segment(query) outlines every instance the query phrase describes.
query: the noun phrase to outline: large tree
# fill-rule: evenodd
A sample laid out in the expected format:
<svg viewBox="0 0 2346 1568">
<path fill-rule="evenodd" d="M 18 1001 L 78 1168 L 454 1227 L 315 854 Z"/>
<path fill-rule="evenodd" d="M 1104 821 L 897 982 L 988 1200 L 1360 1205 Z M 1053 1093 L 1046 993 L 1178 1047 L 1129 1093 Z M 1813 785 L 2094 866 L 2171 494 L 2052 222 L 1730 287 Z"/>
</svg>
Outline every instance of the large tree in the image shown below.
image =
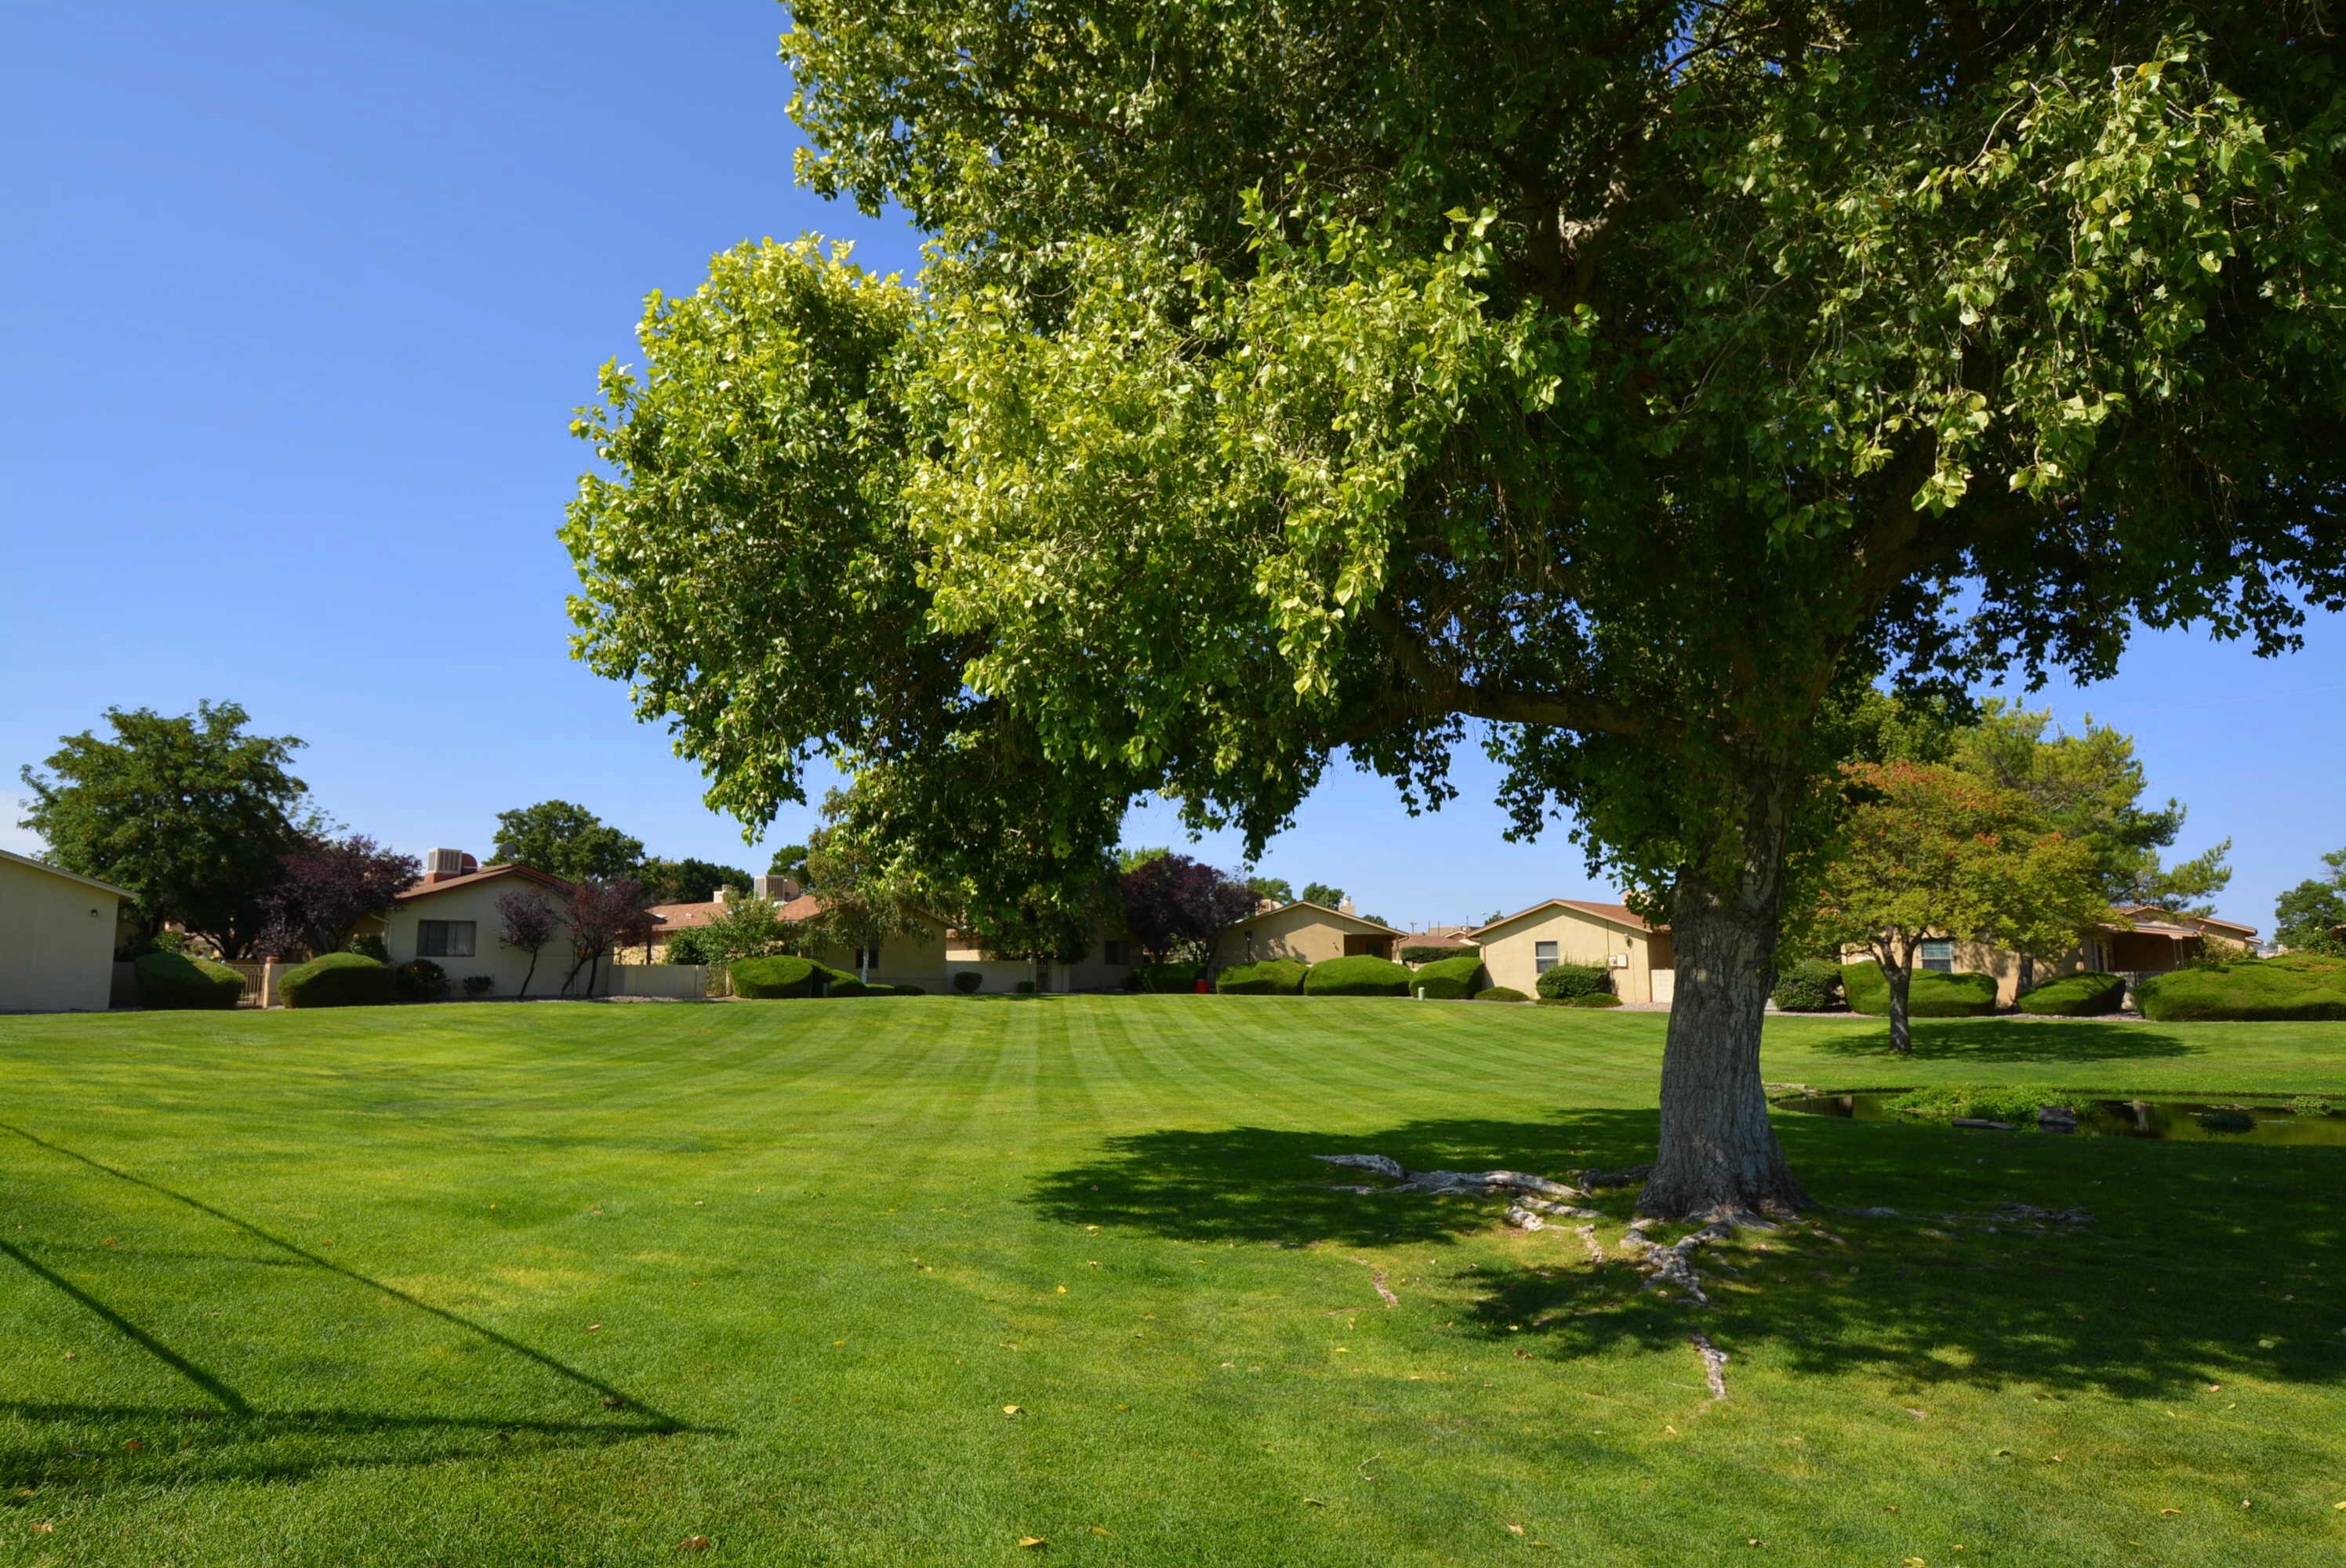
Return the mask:
<svg viewBox="0 0 2346 1568">
<path fill-rule="evenodd" d="M 2280 895 L 2276 904 L 2274 938 L 2279 942 L 2294 950 L 2346 956 L 2346 847 L 2320 857 L 2328 871 L 2322 877 L 2307 879 Z"/>
<path fill-rule="evenodd" d="M 2169 910 L 2213 913 L 2206 901 L 2229 883 L 2229 839 L 2171 866 L 2157 852 L 2176 842 L 2186 818 L 2186 808 L 2171 797 L 2158 809 L 2144 805 L 2147 778 L 2131 737 L 2087 717 L 2081 733 L 2071 735 L 2054 723 L 2052 714 L 1991 699 L 1982 705 L 1976 722 L 1953 734 L 1947 759 L 1990 784 L 2025 796 L 2052 829 L 2092 851 L 2106 899 L 2115 905 L 2148 904 Z"/>
<path fill-rule="evenodd" d="M 1150 859 L 1121 875 L 1118 884 L 1123 925 L 1148 957 L 1159 962 L 1191 956 L 1210 962 L 1215 943 L 1227 930 L 1257 911 L 1261 895 L 1245 879 L 1180 854 L 1169 853 Z"/>
<path fill-rule="evenodd" d="M 710 802 L 764 823 L 823 751 L 860 772 L 872 824 L 980 887 L 1090 877 L 1135 797 L 1156 790 L 1260 848 L 1341 751 L 1437 804 L 1460 743 L 1490 748 L 1520 833 L 1556 820 L 1673 924 L 1678 965 L 1648 1211 L 1739 1214 L 1804 1201 L 1769 1125 L 1757 1063 L 1787 860 L 1840 756 L 1822 712 L 1872 679 L 1947 695 L 1996 670 L 2108 674 L 2134 626 L 2197 623 L 2283 651 L 2307 604 L 2345 603 L 2346 275 L 2336 149 L 2345 121 L 2320 7 L 2246 0 L 2110 6 L 2084 0 L 1733 0 L 1482 7 L 1247 0 L 1209 8 L 798 0 L 784 43 L 812 188 L 906 214 L 935 240 L 917 290 L 803 242 L 728 252 L 691 298 L 651 300 L 638 373 L 613 364 L 576 427 L 610 467 L 583 482 L 565 534 L 582 574 L 578 648 L 711 772 Z"/>
<path fill-rule="evenodd" d="M 872 955 L 888 940 L 921 933 L 933 924 L 915 869 L 904 863 L 898 853 L 848 820 L 851 792 L 835 790 L 825 801 L 825 824 L 810 833 L 806 857 L 808 881 L 821 889 L 819 911 L 808 921 L 807 941 L 836 943 L 854 952 L 860 978 L 869 981 Z"/>
<path fill-rule="evenodd" d="M 647 858 L 633 871 L 648 900 L 654 904 L 706 902 L 713 900 L 719 888 L 729 888 L 746 895 L 753 883 L 750 873 L 742 869 L 688 857 L 679 860 Z"/>
<path fill-rule="evenodd" d="M 645 860 L 643 842 L 606 823 L 584 807 L 565 800 L 550 799 L 498 814 L 493 859 L 498 862 L 524 864 L 569 881 L 631 877 Z"/>
<path fill-rule="evenodd" d="M 2052 959 L 2076 944 L 2081 931 L 2110 917 L 2092 850 L 2056 832 L 2025 795 L 1991 786 L 1954 768 L 1895 762 L 1848 764 L 1842 774 L 1856 800 L 1840 829 L 1833 853 L 1820 877 L 1818 933 L 1837 947 L 1862 946 L 1879 962 L 1889 985 L 1892 1050 L 1911 1053 L 1910 995 L 1921 944 L 1933 937 L 1989 943 L 2036 958 Z"/>
<path fill-rule="evenodd" d="M 22 825 L 43 837 L 50 860 L 63 869 L 129 890 L 139 919 L 150 936 L 172 921 L 212 942 L 225 958 L 240 958 L 270 922 L 265 897 L 280 879 L 281 860 L 317 828 L 304 783 L 287 770 L 300 738 L 248 734 L 249 714 L 235 702 L 200 702 L 193 714 L 166 717 L 148 708 L 105 710 L 111 739 L 88 731 L 64 738 L 43 774 L 27 766 L 19 773 L 32 798 Z"/>
</svg>

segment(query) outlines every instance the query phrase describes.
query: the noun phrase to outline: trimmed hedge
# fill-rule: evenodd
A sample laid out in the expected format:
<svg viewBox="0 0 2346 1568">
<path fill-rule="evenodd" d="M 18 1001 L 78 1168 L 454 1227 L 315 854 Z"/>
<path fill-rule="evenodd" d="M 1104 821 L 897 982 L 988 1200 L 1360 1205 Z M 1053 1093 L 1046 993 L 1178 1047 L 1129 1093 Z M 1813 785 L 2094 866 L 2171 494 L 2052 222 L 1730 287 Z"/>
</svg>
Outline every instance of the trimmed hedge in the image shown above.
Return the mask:
<svg viewBox="0 0 2346 1568">
<path fill-rule="evenodd" d="M 1413 964 L 1427 964 L 1462 956 L 1478 956 L 1474 948 L 1471 946 L 1414 944 L 1402 947 L 1398 955 L 1402 962 Z"/>
<path fill-rule="evenodd" d="M 1810 959 L 1797 960 L 1780 969 L 1770 998 L 1781 1012 L 1820 1012 L 1832 1009 L 1839 1004 L 1841 983 L 1841 966 L 1830 959 Z"/>
<path fill-rule="evenodd" d="M 1295 960 L 1275 959 L 1225 968 L 1215 984 L 1219 993 L 1259 995 L 1274 994 L 1292 995 L 1300 993 L 1310 966 Z"/>
<path fill-rule="evenodd" d="M 290 970 L 279 981 L 280 994 L 288 1008 L 306 1008 L 389 1004 L 395 1000 L 395 979 L 389 964 L 359 952 L 329 953 Z"/>
<path fill-rule="evenodd" d="M 429 959 L 417 958 L 401 965 L 394 971 L 395 987 L 402 997 L 409 1001 L 434 1002 L 445 1000 L 450 992 L 450 982 L 444 967 Z"/>
<path fill-rule="evenodd" d="M 1598 993 L 1609 993 L 1611 987 L 1611 972 L 1607 966 L 1579 963 L 1557 963 L 1540 974 L 1535 983 L 1535 992 L 1540 998 L 1557 1000 Z"/>
<path fill-rule="evenodd" d="M 1203 971 L 1202 966 L 1196 963 L 1143 963 L 1135 966 L 1122 983 L 1125 990 L 1148 993 L 1173 993 L 1192 992 Z"/>
<path fill-rule="evenodd" d="M 133 963 L 141 1006 L 153 1010 L 207 1010 L 233 1009 L 238 1005 L 246 984 L 243 975 L 224 964 L 178 952 L 158 951 L 140 955 Z"/>
<path fill-rule="evenodd" d="M 1988 1015 L 1994 1011 L 1997 987 L 1994 976 L 1981 972 L 1955 973 L 1924 970 L 1912 974 L 1909 993 L 1909 1018 L 1937 1018 Z M 1877 962 L 1870 960 L 1841 966 L 1842 990 L 1851 1012 L 1885 1017 L 1890 1010 L 1890 983 Z"/>
<path fill-rule="evenodd" d="M 1424 964 L 1416 971 L 1410 988 L 1429 999 L 1446 1000 L 1464 999 L 1476 994 L 1484 977 L 1480 954 L 1467 953 L 1443 959 Z"/>
<path fill-rule="evenodd" d="M 1489 988 L 1477 993 L 1474 1000 L 1487 1002 L 1520 1003 L 1533 1000 L 1521 992 L 1510 987 L 1498 986 Z"/>
<path fill-rule="evenodd" d="M 2015 1001 L 2019 1011 L 2025 1013 L 2063 1016 L 2087 1016 L 2116 1013 L 2123 1003 L 2127 982 L 2119 975 L 2098 972 L 2084 972 L 2041 983 L 2020 994 Z"/>
<path fill-rule="evenodd" d="M 974 994 L 981 989 L 984 980 L 982 972 L 972 970 L 957 971 L 952 977 L 951 983 L 954 993 L 963 995 Z"/>
<path fill-rule="evenodd" d="M 2145 1018 L 2156 1021 L 2346 1021 L 2346 960 L 2301 952 L 2268 959 L 2246 959 L 2172 972 L 2146 978 L 2136 986 L 2136 997 Z"/>
<path fill-rule="evenodd" d="M 729 970 L 735 996 L 750 999 L 803 998 L 818 994 L 846 996 L 864 994 L 866 986 L 853 975 L 800 956 L 770 955 L 734 961 Z"/>
<path fill-rule="evenodd" d="M 1400 963 L 1365 953 L 1328 960 L 1311 966 L 1302 983 L 1304 995 L 1407 996 L 1413 972 Z"/>
<path fill-rule="evenodd" d="M 1537 999 L 1540 1005 L 1597 1009 L 1619 1007 L 1622 1003 L 1620 998 L 1610 992 L 1598 992 L 1564 997 Z"/>
</svg>

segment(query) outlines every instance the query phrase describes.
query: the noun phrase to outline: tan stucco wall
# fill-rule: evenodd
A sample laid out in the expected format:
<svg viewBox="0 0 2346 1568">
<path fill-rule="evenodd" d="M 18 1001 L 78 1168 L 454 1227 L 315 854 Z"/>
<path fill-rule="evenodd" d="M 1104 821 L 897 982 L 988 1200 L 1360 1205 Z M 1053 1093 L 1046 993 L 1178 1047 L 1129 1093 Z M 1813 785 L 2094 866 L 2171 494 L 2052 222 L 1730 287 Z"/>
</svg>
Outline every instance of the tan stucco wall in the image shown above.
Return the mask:
<svg viewBox="0 0 2346 1568">
<path fill-rule="evenodd" d="M 1224 935 L 1216 947 L 1215 968 L 1274 959 L 1292 959 L 1310 964 L 1344 956 L 1347 935 L 1376 935 L 1395 945 L 1399 941 L 1365 928 L 1357 931 L 1318 909 L 1297 907 L 1258 915 Z"/>
<path fill-rule="evenodd" d="M 1044 965 L 1041 990 L 1052 993 L 1119 990 L 1139 959 L 1127 936 L 1104 928 L 1094 932 L 1086 944 L 1084 956 L 1074 964 L 1056 963 Z M 1024 960 L 989 959 L 980 948 L 956 945 L 941 954 L 945 973 L 944 988 L 949 989 L 952 974 L 973 970 L 983 976 L 980 993 L 1014 992 L 1020 982 L 1035 978 L 1035 966 Z M 1112 939 L 1125 943 L 1124 957 L 1111 963 L 1106 954 L 1106 942 Z"/>
<path fill-rule="evenodd" d="M 386 918 L 382 933 L 389 962 L 395 966 L 416 957 L 417 926 L 421 920 L 475 921 L 475 954 L 472 957 L 433 957 L 447 972 L 453 994 L 462 995 L 461 983 L 468 975 L 487 974 L 496 983 L 491 995 L 507 997 L 517 994 L 531 963 L 527 953 L 500 944 L 503 921 L 496 901 L 509 891 L 534 890 L 558 907 L 558 895 L 516 876 L 503 876 L 445 891 L 427 894 L 401 903 Z M 539 955 L 535 975 L 528 980 L 529 997 L 555 997 L 574 959 L 569 940 L 558 932 Z M 588 976 L 582 969 L 572 993 L 582 993 Z M 642 950 L 638 947 L 619 956 L 640 961 Z"/>
<path fill-rule="evenodd" d="M 104 1011 L 108 1007 L 119 897 L 77 881 L 12 860 L 0 860 L 0 1011 Z"/>
<path fill-rule="evenodd" d="M 1667 939 L 1585 911 L 1552 907 L 1527 914 L 1510 923 L 1483 932 L 1481 950 L 1489 983 L 1536 995 L 1536 942 L 1556 942 L 1559 962 L 1609 965 L 1615 957 L 1626 957 L 1627 964 L 1612 970 L 1616 994 L 1626 1003 L 1655 1001 L 1653 976 L 1658 946 L 1667 965 Z"/>
<path fill-rule="evenodd" d="M 892 937 L 880 943 L 879 964 L 870 972 L 870 980 L 892 985 L 915 984 L 933 995 L 945 991 L 948 983 L 944 929 L 941 925 L 925 927 L 920 934 Z M 852 973 L 857 972 L 852 948 L 823 946 L 811 950 L 807 955 L 824 964 Z"/>
</svg>

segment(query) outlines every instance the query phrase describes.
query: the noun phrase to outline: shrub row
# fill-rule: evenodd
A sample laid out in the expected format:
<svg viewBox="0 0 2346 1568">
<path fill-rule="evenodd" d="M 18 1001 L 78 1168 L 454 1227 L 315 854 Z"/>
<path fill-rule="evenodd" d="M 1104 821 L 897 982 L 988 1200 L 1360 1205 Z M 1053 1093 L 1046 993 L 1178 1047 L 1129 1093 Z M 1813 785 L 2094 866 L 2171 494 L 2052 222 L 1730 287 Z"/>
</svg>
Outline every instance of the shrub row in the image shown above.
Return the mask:
<svg viewBox="0 0 2346 1568">
<path fill-rule="evenodd" d="M 203 1010 L 236 1008 L 247 983 L 241 974 L 226 965 L 180 952 L 158 950 L 140 955 L 133 963 L 141 1006 L 156 1010 Z"/>
<path fill-rule="evenodd" d="M 2063 1016 L 2087 1016 L 2106 1014 L 2120 1010 L 2127 984 L 2121 975 L 2089 971 L 2066 976 L 2033 987 L 2016 997 L 2017 1009 L 2024 1013 Z"/>
<path fill-rule="evenodd" d="M 1418 969 L 1411 982 L 1411 990 L 1430 999 L 1453 1000 L 1470 998 L 1484 988 L 1484 976 L 1479 953 L 1462 953 L 1427 962 Z"/>
<path fill-rule="evenodd" d="M 2245 959 L 2168 972 L 2144 979 L 2135 990 L 2144 1017 L 2155 1021 L 2346 1021 L 2346 960 L 2310 953 L 2292 953 L 2268 959 Z"/>
<path fill-rule="evenodd" d="M 1909 992 L 1909 1017 L 1936 1018 L 1987 1015 L 1994 1012 L 1996 1001 L 1994 977 L 1985 973 L 1953 973 L 1922 970 L 1912 976 Z M 1879 963 L 1872 960 L 1841 966 L 1841 988 L 1851 1011 L 1871 1015 L 1886 1015 L 1890 1010 L 1890 984 Z"/>
<path fill-rule="evenodd" d="M 1780 967 L 1770 998 L 1780 1010 L 1789 1012 L 1819 1012 L 1831 1010 L 1840 1005 L 1842 979 L 1841 965 L 1829 959 L 1811 958 L 1796 960 Z"/>
<path fill-rule="evenodd" d="M 1361 954 L 1328 960 L 1311 966 L 1301 986 L 1305 995 L 1407 996 L 1413 972 L 1401 963 L 1371 955 Z"/>
<path fill-rule="evenodd" d="M 1309 966 L 1292 959 L 1273 959 L 1252 963 L 1232 966 L 1222 971 L 1216 983 L 1216 989 L 1221 994 L 1299 994 L 1303 988 Z"/>
<path fill-rule="evenodd" d="M 1144 963 L 1134 966 L 1123 983 L 1123 988 L 1128 991 L 1146 993 L 1173 993 L 1192 992 L 1203 972 L 1202 965 L 1194 963 Z"/>
<path fill-rule="evenodd" d="M 1474 1000 L 1485 1002 L 1522 1003 L 1533 1000 L 1525 993 L 1511 987 L 1499 986 L 1486 989 L 1477 993 Z"/>
<path fill-rule="evenodd" d="M 1399 956 L 1402 962 L 1414 965 L 1431 963 L 1462 956 L 1478 956 L 1473 948 L 1463 949 L 1454 945 L 1411 944 L 1401 947 Z"/>
<path fill-rule="evenodd" d="M 1611 971 L 1605 965 L 1579 963 L 1557 963 L 1540 974 L 1535 983 L 1535 991 L 1539 998 L 1557 1001 L 1598 994 L 1611 994 Z"/>
<path fill-rule="evenodd" d="M 395 1000 L 396 983 L 391 967 L 380 960 L 353 951 L 327 954 L 294 967 L 279 979 L 279 993 L 287 1008 L 301 1008 L 389 1004 Z"/>
</svg>

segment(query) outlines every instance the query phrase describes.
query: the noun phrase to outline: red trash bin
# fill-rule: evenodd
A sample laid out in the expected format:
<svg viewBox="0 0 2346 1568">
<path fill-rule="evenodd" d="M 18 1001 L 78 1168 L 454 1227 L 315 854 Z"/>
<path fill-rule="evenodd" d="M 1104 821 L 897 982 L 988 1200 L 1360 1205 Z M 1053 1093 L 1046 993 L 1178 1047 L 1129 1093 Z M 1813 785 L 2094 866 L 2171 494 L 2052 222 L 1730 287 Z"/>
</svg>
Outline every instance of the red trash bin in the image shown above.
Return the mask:
<svg viewBox="0 0 2346 1568">
<path fill-rule="evenodd" d="M 1200 994 L 1209 994 L 1209 986 L 1208 981 L 1202 977 L 1194 982 L 1194 993 Z"/>
</svg>

